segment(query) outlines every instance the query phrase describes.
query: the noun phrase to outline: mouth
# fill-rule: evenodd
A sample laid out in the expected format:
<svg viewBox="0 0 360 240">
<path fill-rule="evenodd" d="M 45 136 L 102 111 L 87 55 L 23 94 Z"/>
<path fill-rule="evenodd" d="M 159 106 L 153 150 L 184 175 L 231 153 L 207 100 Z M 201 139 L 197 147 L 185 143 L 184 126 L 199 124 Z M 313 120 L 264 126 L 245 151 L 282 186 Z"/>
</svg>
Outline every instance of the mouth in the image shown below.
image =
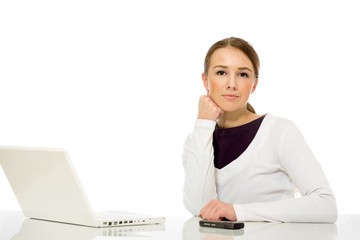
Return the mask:
<svg viewBox="0 0 360 240">
<path fill-rule="evenodd" d="M 238 98 L 240 96 L 229 94 L 225 94 L 227 95 L 222 95 L 225 99 L 230 100 L 234 100 Z"/>
</svg>

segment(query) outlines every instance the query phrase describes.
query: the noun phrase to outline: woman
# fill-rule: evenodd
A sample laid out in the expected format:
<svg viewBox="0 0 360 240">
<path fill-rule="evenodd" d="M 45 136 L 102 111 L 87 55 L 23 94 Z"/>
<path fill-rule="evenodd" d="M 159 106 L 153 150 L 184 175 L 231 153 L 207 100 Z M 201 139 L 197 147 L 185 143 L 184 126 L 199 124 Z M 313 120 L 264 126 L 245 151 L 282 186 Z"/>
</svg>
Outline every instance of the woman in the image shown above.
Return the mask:
<svg viewBox="0 0 360 240">
<path fill-rule="evenodd" d="M 336 200 L 322 170 L 298 129 L 291 121 L 268 114 L 259 116 L 248 102 L 250 96 L 256 89 L 258 83 L 259 67 L 259 59 L 257 54 L 250 44 L 239 38 L 232 37 L 218 42 L 211 47 L 206 55 L 202 80 L 208 95 L 201 96 L 199 102 L 198 116 L 193 131 L 188 137 L 184 145 L 183 158 L 183 163 L 185 171 L 184 200 L 185 207 L 193 214 L 207 220 L 219 220 L 223 219 L 243 221 L 311 222 L 335 222 L 337 218 Z M 298 188 L 302 196 L 295 199 L 295 192 Z"/>
</svg>

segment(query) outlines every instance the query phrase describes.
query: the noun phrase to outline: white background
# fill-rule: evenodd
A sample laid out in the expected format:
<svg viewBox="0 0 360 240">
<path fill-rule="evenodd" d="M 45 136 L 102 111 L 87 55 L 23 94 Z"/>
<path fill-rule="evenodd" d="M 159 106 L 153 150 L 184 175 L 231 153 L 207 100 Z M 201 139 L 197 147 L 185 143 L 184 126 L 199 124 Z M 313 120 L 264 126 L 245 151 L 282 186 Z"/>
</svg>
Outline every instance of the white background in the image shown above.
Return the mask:
<svg viewBox="0 0 360 240">
<path fill-rule="evenodd" d="M 360 15 L 357 1 L 342 0 L 306 1 L 240 1 L 162 1 L 156 0 L 122 1 L 34 0 L 30 1 L 0 1 L 0 145 L 60 147 L 68 150 L 94 210 L 115 209 L 171 215 L 188 215 L 182 204 L 183 171 L 181 155 L 183 143 L 196 117 L 198 97 L 205 93 L 201 83 L 203 60 L 207 50 L 213 43 L 226 37 L 237 36 L 250 42 L 258 52 L 261 62 L 259 87 L 250 100 L 259 114 L 269 113 L 290 119 L 298 125 L 322 166 L 336 195 L 340 213 L 360 213 L 359 172 L 359 153 L 360 117 L 358 108 L 360 39 L 359 32 Z M 0 210 L 20 209 L 4 174 L 0 170 Z"/>
</svg>

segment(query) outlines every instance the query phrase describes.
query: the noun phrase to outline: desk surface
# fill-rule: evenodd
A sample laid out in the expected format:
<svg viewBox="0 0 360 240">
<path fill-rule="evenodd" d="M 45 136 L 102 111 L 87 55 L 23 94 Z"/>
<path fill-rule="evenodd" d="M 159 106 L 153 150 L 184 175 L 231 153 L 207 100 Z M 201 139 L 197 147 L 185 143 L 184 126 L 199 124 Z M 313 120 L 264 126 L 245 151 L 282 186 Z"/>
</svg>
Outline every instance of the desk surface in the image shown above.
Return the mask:
<svg viewBox="0 0 360 240">
<path fill-rule="evenodd" d="M 160 240 L 165 239 L 175 240 L 179 239 L 186 240 L 203 240 L 207 239 L 230 240 L 234 239 L 269 240 L 290 240 L 333 240 L 337 239 L 344 240 L 351 240 L 360 239 L 360 215 L 340 215 L 336 224 L 315 224 L 281 223 L 246 222 L 244 230 L 227 230 L 199 227 L 198 223 L 199 218 L 194 217 L 190 218 L 180 217 L 167 217 L 166 224 L 154 225 L 99 229 L 37 220 L 26 219 L 20 212 L 0 212 L 0 240 L 58 240 L 73 240 L 114 239 L 156 239 Z"/>
</svg>

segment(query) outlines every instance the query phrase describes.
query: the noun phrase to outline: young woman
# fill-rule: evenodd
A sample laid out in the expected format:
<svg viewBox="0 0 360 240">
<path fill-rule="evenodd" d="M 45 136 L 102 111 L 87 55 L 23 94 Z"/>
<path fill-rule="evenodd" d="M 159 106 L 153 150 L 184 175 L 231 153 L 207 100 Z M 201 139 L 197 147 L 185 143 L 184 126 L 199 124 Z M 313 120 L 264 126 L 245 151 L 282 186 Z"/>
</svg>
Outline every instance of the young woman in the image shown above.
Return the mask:
<svg viewBox="0 0 360 240">
<path fill-rule="evenodd" d="M 310 222 L 335 222 L 337 218 L 337 208 L 335 198 L 321 168 L 297 127 L 290 121 L 270 114 L 258 115 L 248 102 L 250 96 L 256 89 L 258 83 L 259 69 L 259 59 L 257 54 L 250 44 L 242 39 L 233 37 L 219 41 L 212 46 L 206 55 L 202 80 L 208 95 L 200 96 L 198 114 L 194 128 L 184 144 L 183 163 L 185 171 L 184 200 L 185 207 L 193 214 L 207 220 L 220 220 L 224 218 L 230 220 L 249 221 Z M 302 196 L 295 198 L 295 192 L 298 189 Z"/>
</svg>

